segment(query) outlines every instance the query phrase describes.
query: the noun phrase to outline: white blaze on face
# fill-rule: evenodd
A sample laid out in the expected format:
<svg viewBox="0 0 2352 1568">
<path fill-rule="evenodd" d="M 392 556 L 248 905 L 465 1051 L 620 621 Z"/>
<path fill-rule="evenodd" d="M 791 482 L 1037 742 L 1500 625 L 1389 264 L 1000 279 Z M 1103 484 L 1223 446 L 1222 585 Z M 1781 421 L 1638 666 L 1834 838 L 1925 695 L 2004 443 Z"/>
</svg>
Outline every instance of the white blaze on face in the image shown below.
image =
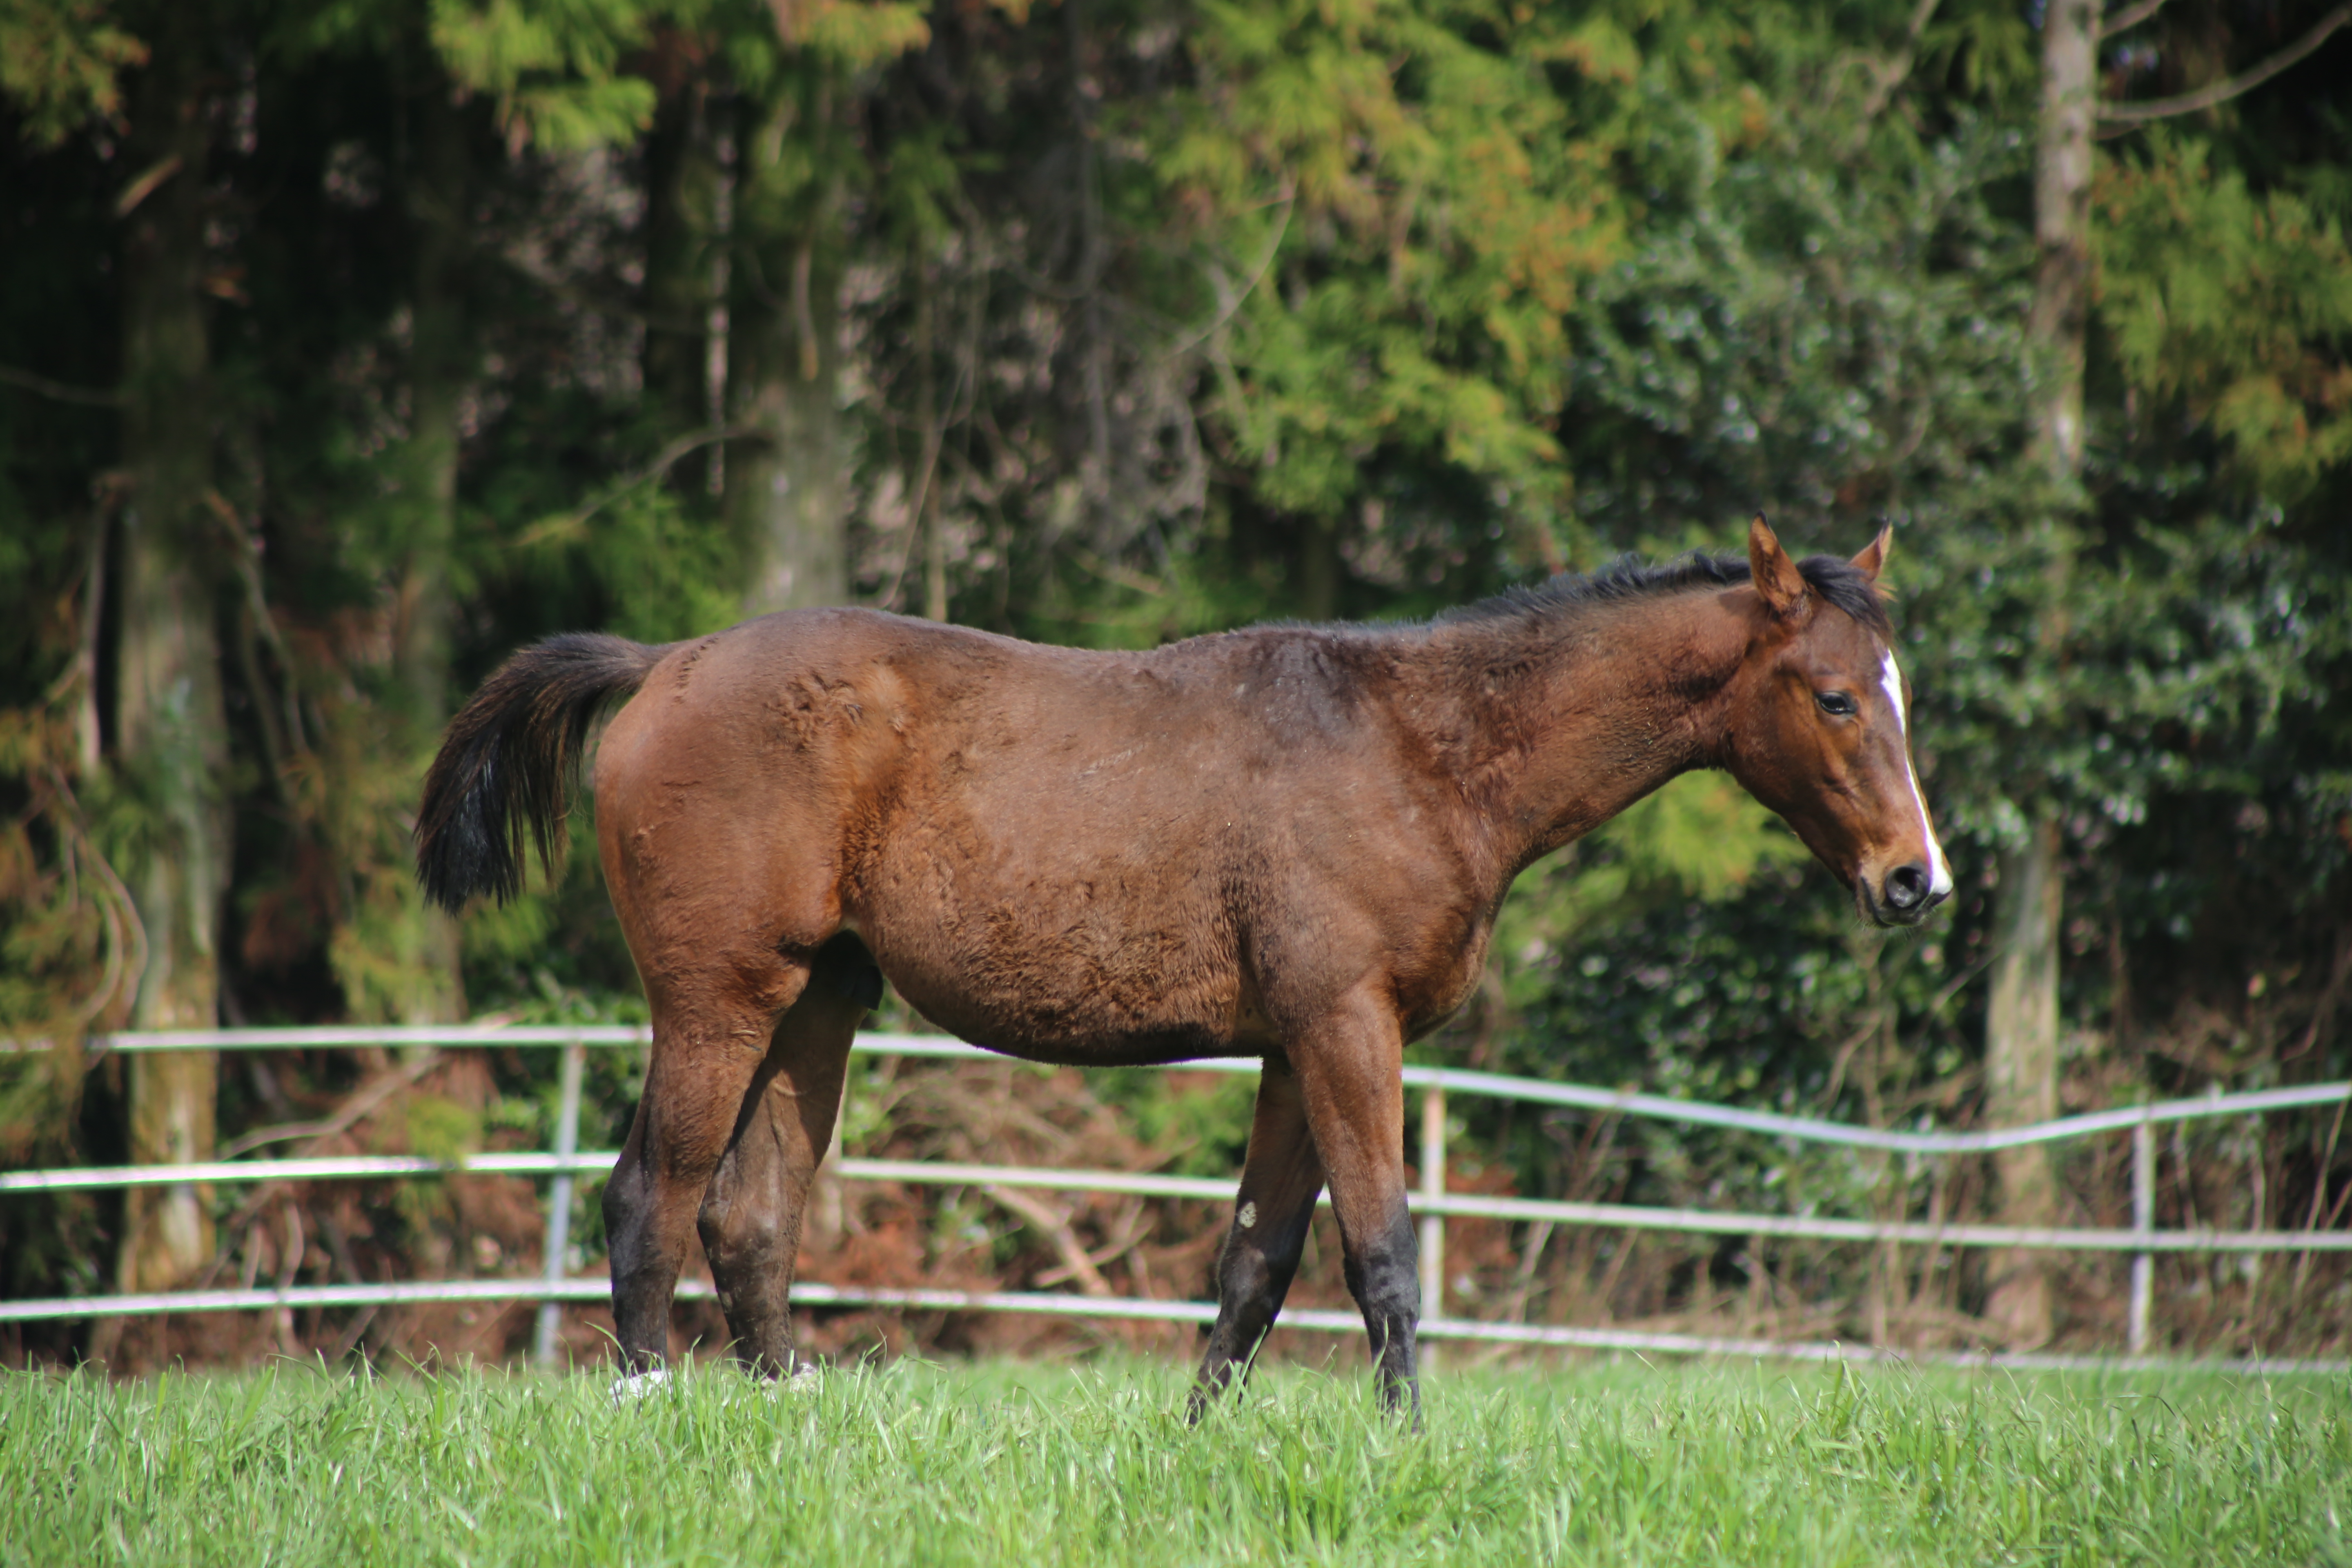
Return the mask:
<svg viewBox="0 0 2352 1568">
<path fill-rule="evenodd" d="M 1927 813 L 1911 761 L 1902 678 L 1891 649 L 1883 656 L 1882 683 L 1896 721 L 1906 775 L 1927 853 L 1931 900 L 1949 895 L 1953 885 L 1948 868 Z"/>
</svg>

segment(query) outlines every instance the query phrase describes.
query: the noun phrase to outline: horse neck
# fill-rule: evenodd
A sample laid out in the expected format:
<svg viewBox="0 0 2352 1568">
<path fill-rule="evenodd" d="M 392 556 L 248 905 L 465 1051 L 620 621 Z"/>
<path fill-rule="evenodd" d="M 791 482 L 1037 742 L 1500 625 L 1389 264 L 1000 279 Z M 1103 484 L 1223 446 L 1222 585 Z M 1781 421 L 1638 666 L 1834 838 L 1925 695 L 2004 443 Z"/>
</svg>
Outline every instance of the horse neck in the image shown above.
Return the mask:
<svg viewBox="0 0 2352 1568">
<path fill-rule="evenodd" d="M 1727 689 L 1752 645 L 1752 629 L 1716 592 L 1690 592 L 1595 605 L 1556 606 L 1468 626 L 1451 659 L 1459 710 L 1474 735 L 1464 751 L 1477 761 L 1464 782 L 1509 873 L 1590 831 L 1683 772 L 1709 764 L 1721 753 Z"/>
</svg>

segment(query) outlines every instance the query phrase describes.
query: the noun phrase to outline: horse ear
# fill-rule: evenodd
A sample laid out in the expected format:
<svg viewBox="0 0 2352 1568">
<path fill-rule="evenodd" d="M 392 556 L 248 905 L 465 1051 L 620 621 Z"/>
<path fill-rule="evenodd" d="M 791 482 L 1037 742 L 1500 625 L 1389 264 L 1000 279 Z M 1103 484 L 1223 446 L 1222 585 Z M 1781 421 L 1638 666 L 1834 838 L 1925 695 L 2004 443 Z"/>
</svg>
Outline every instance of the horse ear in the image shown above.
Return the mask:
<svg viewBox="0 0 2352 1568">
<path fill-rule="evenodd" d="M 1891 525 L 1883 523 L 1873 542 L 1852 559 L 1852 564 L 1868 580 L 1874 584 L 1891 552 Z"/>
<path fill-rule="evenodd" d="M 1804 600 L 1809 589 L 1800 571 L 1786 552 L 1760 512 L 1751 521 L 1748 545 L 1753 584 L 1775 615 L 1786 616 L 1794 613 Z"/>
</svg>

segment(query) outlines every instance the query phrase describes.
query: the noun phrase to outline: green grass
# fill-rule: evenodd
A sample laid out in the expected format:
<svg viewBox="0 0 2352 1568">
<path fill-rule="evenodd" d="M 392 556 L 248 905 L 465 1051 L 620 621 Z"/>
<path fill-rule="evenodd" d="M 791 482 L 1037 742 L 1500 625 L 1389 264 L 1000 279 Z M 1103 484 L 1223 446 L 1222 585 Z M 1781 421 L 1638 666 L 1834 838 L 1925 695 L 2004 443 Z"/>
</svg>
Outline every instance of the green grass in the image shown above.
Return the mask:
<svg viewBox="0 0 2352 1568">
<path fill-rule="evenodd" d="M 1007 1363 L 831 1373 L 814 1393 L 767 1395 L 726 1369 L 705 1369 L 630 1411 L 609 1406 L 604 1375 L 553 1377 L 495 1371 L 362 1378 L 290 1363 L 263 1373 L 110 1384 L 90 1375 L 0 1374 L 0 1563 L 1168 1563 L 1395 1562 L 1808 1564 L 2045 1563 L 2352 1563 L 2352 1394 L 2340 1380 L 1966 1374 L 1727 1364 L 1440 1375 L 1429 1381 L 1427 1430 L 1416 1435 L 1372 1414 L 1366 1377 L 1273 1370 L 1198 1431 L 1181 1426 L 1182 1373 L 1151 1363 L 1092 1368 Z"/>
</svg>

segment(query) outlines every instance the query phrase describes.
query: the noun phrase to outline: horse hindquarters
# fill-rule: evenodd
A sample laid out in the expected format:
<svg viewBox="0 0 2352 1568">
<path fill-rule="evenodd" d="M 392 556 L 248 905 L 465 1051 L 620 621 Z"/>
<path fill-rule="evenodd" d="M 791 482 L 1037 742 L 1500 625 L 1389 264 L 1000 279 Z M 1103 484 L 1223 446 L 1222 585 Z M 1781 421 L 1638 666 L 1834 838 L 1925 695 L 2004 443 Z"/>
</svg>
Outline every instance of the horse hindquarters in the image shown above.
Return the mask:
<svg viewBox="0 0 2352 1568">
<path fill-rule="evenodd" d="M 778 747 L 772 727 L 745 717 L 749 696 L 723 637 L 691 647 L 657 671 L 604 731 L 595 766 L 598 837 L 606 885 L 652 1011 L 654 1043 L 635 1122 L 604 1195 L 617 1340 L 628 1372 L 645 1372 L 666 1359 L 676 1281 L 730 1147 L 740 1151 L 706 1226 L 723 1292 L 736 1293 L 730 1280 L 763 1277 L 776 1250 L 752 1218 L 794 1188 L 795 1137 L 761 1107 L 824 1070 L 814 1039 L 846 1033 L 808 988 L 839 922 L 823 847 L 834 840 L 824 805 L 827 780 L 804 753 Z M 789 1351 L 789 1334 L 755 1283 L 744 1298 L 751 1355 Z M 777 1160 L 761 1153 L 761 1138 L 785 1140 Z"/>
</svg>

